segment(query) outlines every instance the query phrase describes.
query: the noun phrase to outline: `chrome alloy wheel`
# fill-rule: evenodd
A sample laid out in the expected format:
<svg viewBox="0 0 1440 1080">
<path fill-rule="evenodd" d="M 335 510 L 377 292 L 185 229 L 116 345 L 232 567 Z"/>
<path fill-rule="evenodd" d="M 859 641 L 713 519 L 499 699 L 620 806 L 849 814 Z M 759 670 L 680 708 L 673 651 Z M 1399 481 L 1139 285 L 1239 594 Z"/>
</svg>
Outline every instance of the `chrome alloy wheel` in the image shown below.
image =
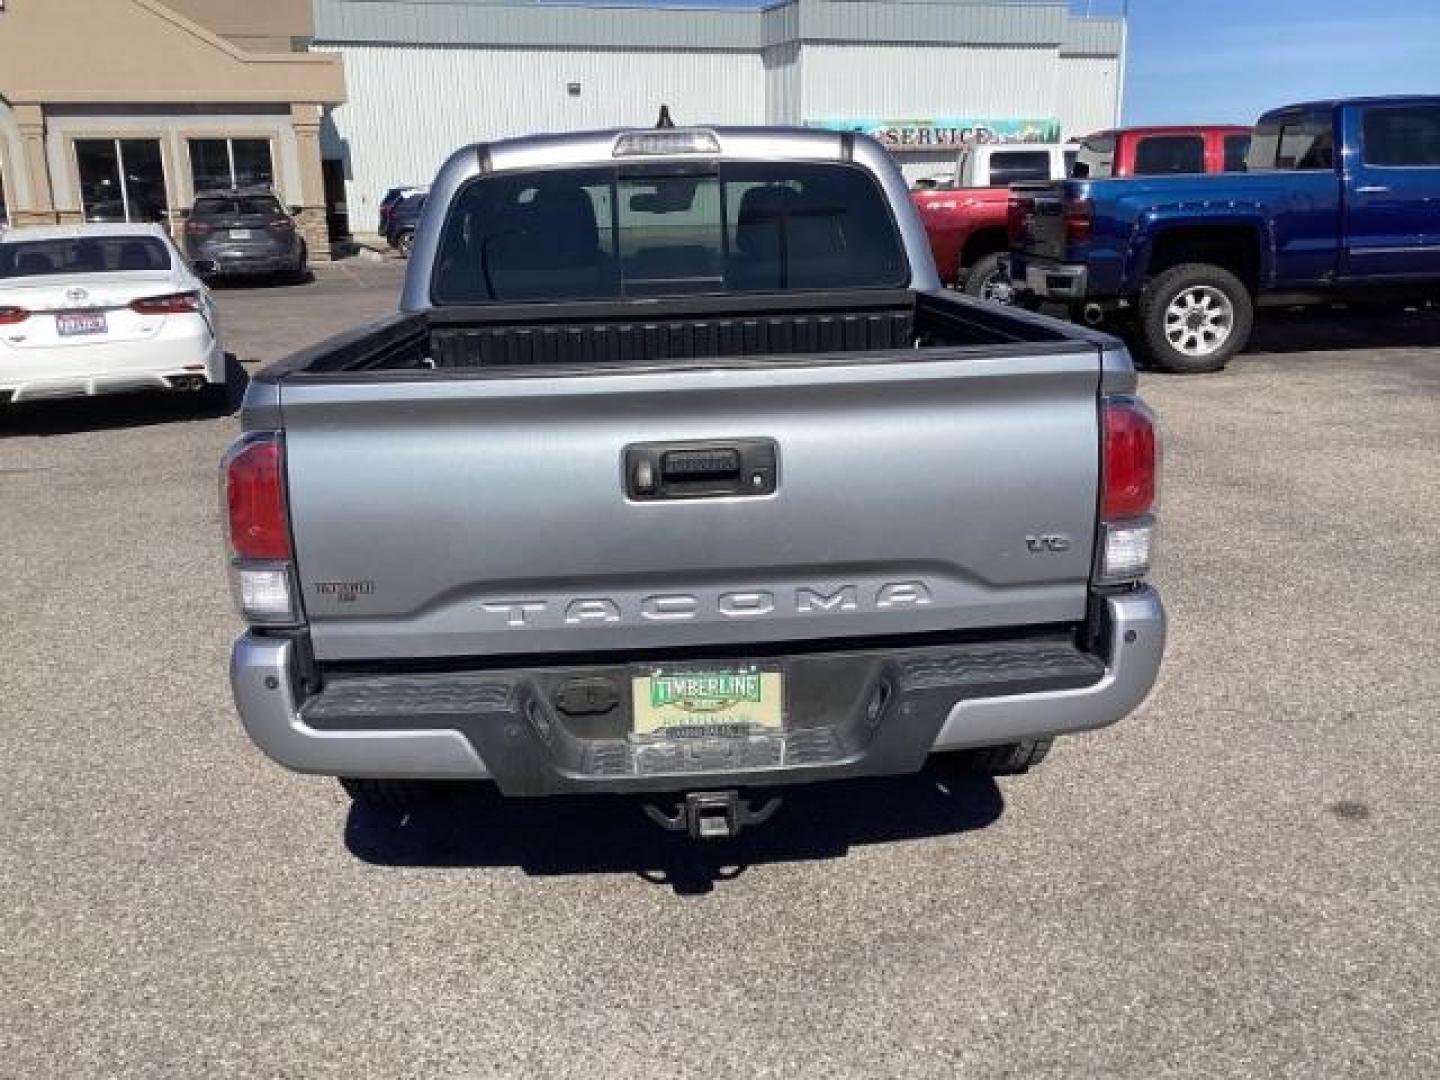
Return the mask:
<svg viewBox="0 0 1440 1080">
<path fill-rule="evenodd" d="M 985 278 L 981 287 L 980 298 L 988 302 L 996 303 L 1004 305 L 1012 305 L 1014 301 L 1014 291 L 1006 274 L 998 270 Z"/>
<path fill-rule="evenodd" d="M 1235 308 L 1230 298 L 1219 289 L 1206 285 L 1197 285 L 1184 289 L 1172 299 L 1165 312 L 1165 333 L 1169 342 L 1177 351 L 1189 356 L 1200 357 L 1210 356 L 1222 348 L 1231 336 L 1235 323 Z"/>
</svg>

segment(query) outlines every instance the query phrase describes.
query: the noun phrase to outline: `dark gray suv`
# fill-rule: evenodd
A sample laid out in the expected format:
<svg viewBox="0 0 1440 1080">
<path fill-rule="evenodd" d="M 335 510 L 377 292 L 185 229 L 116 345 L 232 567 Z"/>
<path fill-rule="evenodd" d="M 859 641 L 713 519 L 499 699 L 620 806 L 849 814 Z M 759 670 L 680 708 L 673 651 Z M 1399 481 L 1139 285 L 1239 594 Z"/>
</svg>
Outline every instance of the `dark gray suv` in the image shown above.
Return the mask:
<svg viewBox="0 0 1440 1080">
<path fill-rule="evenodd" d="M 186 221 L 184 230 L 186 254 L 201 273 L 207 276 L 282 276 L 295 281 L 303 280 L 306 272 L 307 250 L 294 219 L 272 193 L 265 192 L 228 191 L 199 194 Z"/>
</svg>

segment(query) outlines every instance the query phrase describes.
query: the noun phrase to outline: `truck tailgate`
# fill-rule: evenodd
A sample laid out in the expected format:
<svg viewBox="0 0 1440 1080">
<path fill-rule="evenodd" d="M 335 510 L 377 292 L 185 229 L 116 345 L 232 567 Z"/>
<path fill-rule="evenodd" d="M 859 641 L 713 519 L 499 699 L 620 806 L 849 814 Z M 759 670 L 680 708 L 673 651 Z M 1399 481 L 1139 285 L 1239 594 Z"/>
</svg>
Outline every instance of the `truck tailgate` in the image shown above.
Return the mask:
<svg viewBox="0 0 1440 1080">
<path fill-rule="evenodd" d="M 577 373 L 286 377 L 281 385 L 292 525 L 302 594 L 316 655 L 321 661 L 589 652 L 762 643 L 1075 622 L 1085 615 L 1097 500 L 1099 355 L 1095 345 L 1078 342 L 1028 355 L 929 351 L 911 359 Z M 645 501 L 627 490 L 627 447 L 700 441 L 723 447 L 754 439 L 773 443 L 776 466 L 773 493 Z"/>
<path fill-rule="evenodd" d="M 1067 240 L 1064 213 L 1066 186 L 1064 181 L 1051 183 L 1024 183 L 1013 186 L 1010 193 L 1012 222 L 1011 231 L 1012 251 L 1055 260 L 1064 260 L 1067 255 Z"/>
</svg>

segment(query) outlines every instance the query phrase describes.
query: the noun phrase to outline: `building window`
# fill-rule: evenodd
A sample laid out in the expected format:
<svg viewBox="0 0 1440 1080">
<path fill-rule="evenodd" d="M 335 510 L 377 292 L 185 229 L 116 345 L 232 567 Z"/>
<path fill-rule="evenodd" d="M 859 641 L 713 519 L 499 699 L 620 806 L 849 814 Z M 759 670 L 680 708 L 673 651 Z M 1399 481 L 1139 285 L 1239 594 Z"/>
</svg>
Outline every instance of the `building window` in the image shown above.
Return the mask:
<svg viewBox="0 0 1440 1080">
<path fill-rule="evenodd" d="M 270 140 L 262 138 L 236 139 L 189 139 L 189 150 L 193 185 L 195 192 L 246 187 L 272 187 L 274 179 Z"/>
<path fill-rule="evenodd" d="M 82 207 L 87 221 L 140 223 L 164 221 L 169 210 L 160 141 L 152 139 L 77 139 L 74 144 L 80 183 Z"/>
</svg>

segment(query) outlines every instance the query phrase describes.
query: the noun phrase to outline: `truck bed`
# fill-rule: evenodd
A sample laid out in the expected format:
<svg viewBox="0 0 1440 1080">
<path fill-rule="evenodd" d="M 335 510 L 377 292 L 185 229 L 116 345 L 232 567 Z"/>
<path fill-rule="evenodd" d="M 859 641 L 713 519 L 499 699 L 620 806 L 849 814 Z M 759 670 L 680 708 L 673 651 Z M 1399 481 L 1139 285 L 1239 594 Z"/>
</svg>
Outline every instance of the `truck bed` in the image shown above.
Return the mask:
<svg viewBox="0 0 1440 1080">
<path fill-rule="evenodd" d="M 770 362 L 783 358 L 854 359 L 855 352 L 880 357 L 898 352 L 913 360 L 917 350 L 1016 346 L 1033 352 L 1038 345 L 1064 351 L 1085 347 L 1087 335 L 1068 332 L 1047 321 L 942 292 L 866 291 L 763 296 L 727 296 L 438 308 L 424 314 L 399 315 L 321 343 L 261 372 L 261 380 L 289 376 L 434 371 L 451 373 L 561 369 L 647 366 L 719 361 Z"/>
</svg>

